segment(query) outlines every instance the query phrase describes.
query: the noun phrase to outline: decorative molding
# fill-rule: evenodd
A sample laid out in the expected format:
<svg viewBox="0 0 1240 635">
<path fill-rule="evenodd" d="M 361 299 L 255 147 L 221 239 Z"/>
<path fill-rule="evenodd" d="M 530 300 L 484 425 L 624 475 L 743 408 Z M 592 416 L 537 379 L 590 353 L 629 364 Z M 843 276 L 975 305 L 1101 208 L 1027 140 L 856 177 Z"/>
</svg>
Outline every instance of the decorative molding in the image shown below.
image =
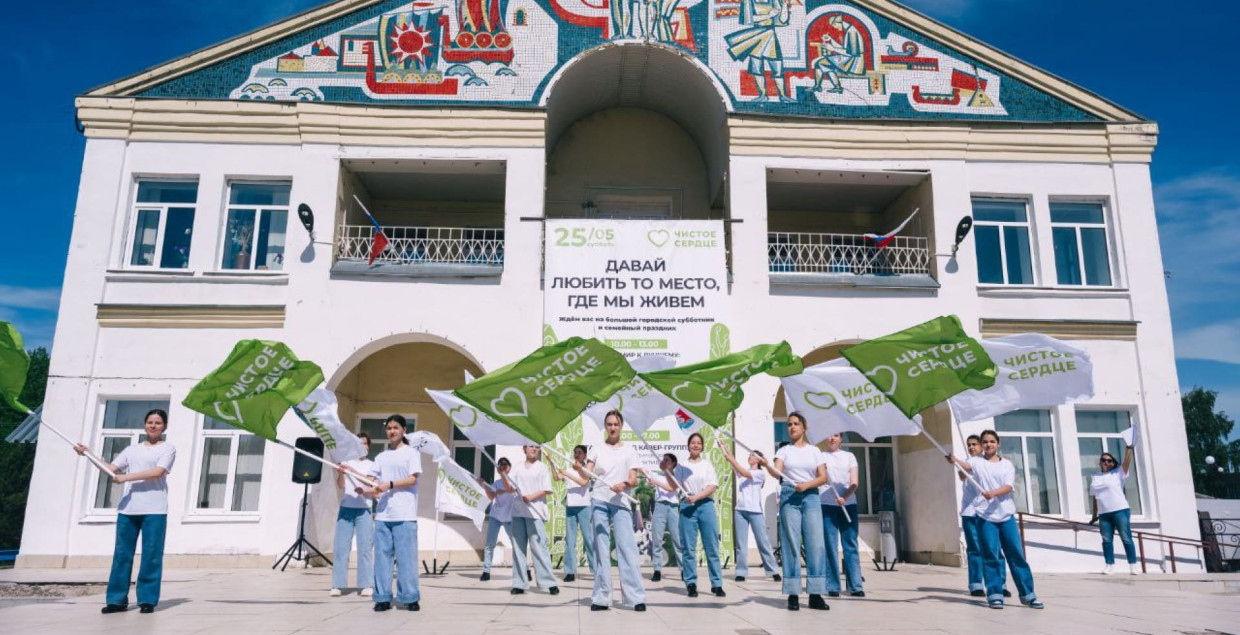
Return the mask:
<svg viewBox="0 0 1240 635">
<path fill-rule="evenodd" d="M 285 319 L 285 309 L 284 305 L 272 306 L 164 305 L 98 304 L 97 309 L 97 319 L 101 327 L 124 328 L 283 328 Z"/>
<path fill-rule="evenodd" d="M 1047 320 L 1028 320 L 980 318 L 980 328 L 983 338 L 991 338 L 1030 332 L 1042 333 L 1063 340 L 1097 340 L 1136 341 L 1139 322 L 1131 321 Z"/>
</svg>

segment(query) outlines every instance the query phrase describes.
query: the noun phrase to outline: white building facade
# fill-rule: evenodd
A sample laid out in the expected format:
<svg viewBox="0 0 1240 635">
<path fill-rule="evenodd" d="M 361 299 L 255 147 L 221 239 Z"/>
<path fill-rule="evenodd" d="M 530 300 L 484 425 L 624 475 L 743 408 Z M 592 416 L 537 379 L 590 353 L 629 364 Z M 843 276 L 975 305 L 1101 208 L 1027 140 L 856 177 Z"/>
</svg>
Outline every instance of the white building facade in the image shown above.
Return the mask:
<svg viewBox="0 0 1240 635">
<path fill-rule="evenodd" d="M 168 566 L 267 566 L 294 540 L 302 487 L 289 481 L 293 454 L 188 410 L 180 401 L 242 339 L 278 340 L 324 368 L 347 424 L 372 434 L 391 412 L 450 441 L 457 460 L 487 478 L 490 462 L 458 434 L 425 394 L 511 363 L 542 344 L 544 218 L 721 220 L 728 239 L 728 317 L 734 349 L 786 339 L 810 364 L 836 357 L 841 347 L 952 313 L 978 338 L 1034 331 L 1070 340 L 1094 357 L 1096 394 L 1089 402 L 1019 413 L 963 426 L 965 434 L 995 427 L 1017 468 L 1020 510 L 1059 519 L 1088 521 L 1087 477 L 1104 447 L 1115 453 L 1120 430 L 1136 424 L 1145 440 L 1130 487 L 1134 530 L 1199 538 L 1149 170 L 1158 127 L 1119 107 L 889 1 L 781 3 L 683 1 L 666 16 L 634 13 L 626 20 L 573 1 L 490 2 L 491 20 L 466 19 L 454 4 L 343 0 L 90 92 L 76 102 L 87 142 L 43 419 L 110 456 L 139 439 L 143 413 L 165 407 L 179 459 L 170 477 Z M 849 443 L 862 462 L 862 539 L 878 546 L 878 511 L 894 511 L 901 559 L 961 566 L 958 483 L 938 452 L 922 437 Z M 19 566 L 107 566 L 112 552 L 117 491 L 56 439 L 39 443 Z M 1034 571 L 1093 570 L 1100 564 L 1098 537 L 1051 520 L 1029 521 L 1025 534 Z M 735 421 L 736 436 L 755 448 L 773 452 L 785 413 L 778 380 L 763 376 L 750 381 Z M 435 517 L 430 474 L 421 496 L 423 554 L 476 562 L 484 538 L 469 521 Z M 329 548 L 335 493 L 325 484 L 313 486 L 311 540 Z M 944 405 L 923 413 L 929 432 L 964 454 L 956 423 Z M 884 261 L 875 261 L 861 234 L 886 232 L 918 212 Z M 369 266 L 372 230 L 361 205 L 376 215 L 394 245 Z M 1201 555 L 1186 547 L 1175 552 L 1180 570 L 1201 570 Z M 280 433 L 289 442 L 309 432 L 289 416 Z M 976 225 L 955 251 L 957 223 L 968 215 Z M 1166 545 L 1148 544 L 1150 566 L 1167 563 Z M 313 238 L 297 220 L 303 204 L 315 218 Z M 278 64 L 285 56 L 318 57 L 317 66 Z M 774 5 L 775 20 L 752 18 Z"/>
</svg>

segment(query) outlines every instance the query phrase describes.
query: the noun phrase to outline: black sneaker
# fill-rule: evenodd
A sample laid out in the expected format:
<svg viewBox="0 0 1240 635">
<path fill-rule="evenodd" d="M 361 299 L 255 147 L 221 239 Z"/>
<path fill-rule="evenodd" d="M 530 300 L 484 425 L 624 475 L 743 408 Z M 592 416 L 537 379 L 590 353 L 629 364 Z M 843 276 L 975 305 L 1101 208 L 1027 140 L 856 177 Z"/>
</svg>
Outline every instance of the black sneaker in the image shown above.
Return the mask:
<svg viewBox="0 0 1240 635">
<path fill-rule="evenodd" d="M 970 595 L 974 597 L 984 597 L 987 593 L 983 590 L 974 590 L 970 592 Z"/>
<path fill-rule="evenodd" d="M 420 606 L 419 602 L 414 602 L 407 604 L 403 609 L 414 612 L 420 611 Z"/>
<path fill-rule="evenodd" d="M 836 591 L 829 591 L 828 594 L 829 597 L 836 598 L 840 597 L 840 592 Z"/>
<path fill-rule="evenodd" d="M 576 580 L 575 574 L 567 574 L 563 577 L 564 582 L 572 582 Z"/>
<path fill-rule="evenodd" d="M 491 578 L 490 572 L 483 572 L 480 577 L 480 581 L 485 582 L 490 580 Z"/>
<path fill-rule="evenodd" d="M 857 591 L 855 592 L 850 592 L 849 596 L 853 597 L 857 597 L 862 598 L 866 597 L 864 591 Z"/>
<path fill-rule="evenodd" d="M 653 582 L 657 582 L 661 581 L 662 577 L 660 571 L 655 571 L 652 576 L 652 580 Z"/>
<path fill-rule="evenodd" d="M 511 588 L 510 590 L 510 594 L 513 595 L 518 595 L 526 593 L 524 589 L 516 588 Z"/>
<path fill-rule="evenodd" d="M 375 602 L 373 610 L 376 612 L 380 612 L 387 611 L 391 609 L 391 602 Z"/>
<path fill-rule="evenodd" d="M 594 604 L 592 604 L 590 610 L 593 611 L 604 611 L 609 610 L 609 606 Z"/>
<path fill-rule="evenodd" d="M 698 597 L 698 593 L 697 589 L 696 584 L 688 584 L 686 587 L 688 597 Z"/>
<path fill-rule="evenodd" d="M 711 592 L 714 596 L 719 597 L 725 597 L 726 595 L 722 587 L 712 587 Z"/>
<path fill-rule="evenodd" d="M 532 581 L 532 571 L 528 569 L 527 570 L 527 581 Z"/>
<path fill-rule="evenodd" d="M 155 605 L 151 604 L 140 604 L 140 614 L 150 614 L 154 612 Z"/>
<path fill-rule="evenodd" d="M 1003 597 L 1008 598 L 1012 597 L 1011 592 L 1005 589 L 1002 591 Z"/>
<path fill-rule="evenodd" d="M 817 610 L 829 610 L 830 608 L 828 604 L 823 599 L 821 595 L 815 594 L 810 594 L 809 599 L 809 608 Z"/>
<path fill-rule="evenodd" d="M 747 579 L 743 576 L 736 576 L 734 580 L 737 582 L 743 582 Z"/>
<path fill-rule="evenodd" d="M 781 582 L 782 581 L 782 577 L 779 573 L 773 575 L 773 581 L 777 582 Z"/>
<path fill-rule="evenodd" d="M 634 606 L 634 612 L 646 612 L 647 608 L 646 603 L 639 603 Z"/>
<path fill-rule="evenodd" d="M 787 609 L 790 611 L 799 611 L 800 608 L 799 603 L 799 597 L 796 595 L 789 595 L 787 599 Z"/>
<path fill-rule="evenodd" d="M 123 612 L 127 611 L 127 605 L 113 604 L 108 604 L 100 610 L 102 614 L 109 614 Z"/>
<path fill-rule="evenodd" d="M 560 589 L 556 586 L 553 586 L 548 589 L 549 594 L 555 596 L 553 595 L 557 595 L 560 593 Z"/>
</svg>

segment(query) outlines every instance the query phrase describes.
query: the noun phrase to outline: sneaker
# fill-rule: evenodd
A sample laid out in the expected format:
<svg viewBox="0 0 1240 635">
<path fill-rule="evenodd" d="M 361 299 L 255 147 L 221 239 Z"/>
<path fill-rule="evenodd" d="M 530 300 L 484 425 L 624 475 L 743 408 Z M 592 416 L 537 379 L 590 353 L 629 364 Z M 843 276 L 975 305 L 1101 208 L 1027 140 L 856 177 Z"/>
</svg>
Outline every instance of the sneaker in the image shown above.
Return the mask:
<svg viewBox="0 0 1240 635">
<path fill-rule="evenodd" d="M 789 595 L 787 599 L 787 610 L 792 611 L 799 611 L 799 597 L 796 595 Z"/>
<path fill-rule="evenodd" d="M 1004 604 L 1003 600 L 999 599 L 991 600 L 988 603 L 989 608 L 993 609 L 1000 610 L 1004 608 Z"/>
<path fill-rule="evenodd" d="M 154 612 L 155 605 L 151 604 L 140 604 L 140 614 L 150 614 Z"/>
<path fill-rule="evenodd" d="M 549 594 L 554 596 L 559 594 L 560 590 L 557 586 L 553 586 L 548 589 Z"/>
<path fill-rule="evenodd" d="M 360 591 L 359 595 L 362 597 L 371 597 L 373 594 L 373 588 L 365 588 Z"/>
<path fill-rule="evenodd" d="M 857 591 L 855 592 L 850 592 L 849 596 L 853 597 L 857 597 L 862 598 L 866 597 L 864 591 Z"/>
<path fill-rule="evenodd" d="M 510 595 L 517 595 L 524 594 L 526 590 L 519 588 L 511 588 L 510 591 Z"/>
<path fill-rule="evenodd" d="M 662 577 L 660 571 L 654 571 L 652 576 L 652 580 L 653 582 L 657 582 L 661 581 Z"/>
<path fill-rule="evenodd" d="M 1008 598 L 1012 597 L 1010 590 L 1005 589 L 1001 592 L 1004 598 Z"/>
<path fill-rule="evenodd" d="M 829 606 L 823 599 L 821 595 L 815 594 L 810 594 L 809 599 L 809 608 L 817 610 L 829 610 Z"/>
<path fill-rule="evenodd" d="M 646 603 L 639 603 L 634 606 L 634 612 L 646 612 L 647 608 Z"/>
<path fill-rule="evenodd" d="M 1021 603 L 1025 606 L 1035 609 L 1042 609 L 1046 607 L 1040 600 L 1034 599 L 1029 601 L 1021 600 Z"/>
<path fill-rule="evenodd" d="M 420 611 L 420 606 L 419 602 L 414 602 L 407 604 L 403 609 L 414 612 Z"/>
<path fill-rule="evenodd" d="M 714 596 L 719 597 L 726 597 L 726 593 L 724 591 L 722 587 L 712 587 L 711 592 Z"/>
<path fill-rule="evenodd" d="M 745 576 L 736 576 L 734 580 L 737 582 L 745 582 L 746 580 Z"/>
<path fill-rule="evenodd" d="M 572 582 L 576 580 L 575 574 L 567 574 L 563 577 L 564 582 Z"/>
<path fill-rule="evenodd" d="M 697 589 L 696 584 L 688 584 L 686 587 L 688 597 L 698 597 L 698 593 Z"/>
<path fill-rule="evenodd" d="M 1138 566 L 1139 565 L 1135 564 L 1129 564 L 1129 575 L 1140 575 L 1141 571 Z"/>
<path fill-rule="evenodd" d="M 387 611 L 391 609 L 391 602 L 375 602 L 373 610 L 376 612 L 380 612 Z"/>
<path fill-rule="evenodd" d="M 780 582 L 782 581 L 782 577 L 779 573 L 775 574 L 774 575 L 772 579 L 776 582 Z"/>
<path fill-rule="evenodd" d="M 485 582 L 490 580 L 491 578 L 490 572 L 485 572 L 485 571 L 481 574 L 480 579 L 480 581 Z"/>
<path fill-rule="evenodd" d="M 341 597 L 342 593 L 341 589 L 337 588 L 332 588 L 329 593 L 329 597 Z"/>
<path fill-rule="evenodd" d="M 838 591 L 829 591 L 828 594 L 829 597 L 836 598 L 840 597 L 840 592 Z"/>
<path fill-rule="evenodd" d="M 605 605 L 592 604 L 590 608 L 591 611 L 604 611 L 609 610 L 610 607 Z"/>
<path fill-rule="evenodd" d="M 1114 569 L 1113 565 L 1106 564 L 1101 572 L 1102 575 L 1111 575 L 1114 573 Z"/>
<path fill-rule="evenodd" d="M 123 612 L 127 611 L 127 605 L 113 604 L 108 604 L 100 610 L 102 614 L 109 614 Z"/>
<path fill-rule="evenodd" d="M 527 568 L 526 574 L 527 572 L 527 581 L 533 582 L 532 574 L 532 571 L 528 569 Z"/>
<path fill-rule="evenodd" d="M 970 591 L 970 595 L 974 597 L 985 597 L 986 594 L 984 590 L 979 589 Z"/>
</svg>

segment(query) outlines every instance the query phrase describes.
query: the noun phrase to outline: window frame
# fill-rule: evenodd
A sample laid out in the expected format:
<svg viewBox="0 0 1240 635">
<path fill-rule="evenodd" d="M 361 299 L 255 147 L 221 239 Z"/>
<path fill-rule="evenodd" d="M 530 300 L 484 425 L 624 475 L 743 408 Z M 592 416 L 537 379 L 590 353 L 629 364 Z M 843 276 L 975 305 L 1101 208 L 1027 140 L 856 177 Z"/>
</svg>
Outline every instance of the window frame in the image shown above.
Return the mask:
<svg viewBox="0 0 1240 635">
<path fill-rule="evenodd" d="M 93 435 L 94 440 L 92 447 L 102 450 L 108 438 L 130 438 L 130 445 L 144 442 L 145 432 L 144 427 L 132 428 L 106 428 L 108 402 L 141 402 L 162 403 L 162 409 L 167 412 L 172 402 L 171 397 L 164 395 L 100 395 L 98 399 L 95 431 Z M 120 499 L 116 499 L 117 507 L 97 507 L 96 502 L 100 494 L 100 486 L 108 482 L 108 477 L 90 464 L 86 472 L 88 480 L 86 489 L 85 518 L 103 518 L 115 520 Z M 105 455 L 100 455 L 103 461 L 110 464 L 115 457 L 110 458 Z"/>
<path fill-rule="evenodd" d="M 187 208 L 192 210 L 194 222 L 198 219 L 199 204 L 202 183 L 199 175 L 187 176 L 135 176 L 132 185 L 132 192 L 129 198 L 129 225 L 127 233 L 126 249 L 121 254 L 121 269 L 146 272 L 183 271 L 193 271 L 191 258 L 193 241 L 192 228 L 194 223 L 191 222 L 190 250 L 186 257 L 186 268 L 163 268 L 163 243 L 166 236 L 166 227 L 170 209 L 175 208 L 180 209 Z M 182 183 L 194 182 L 195 186 L 195 201 L 191 203 L 138 203 L 138 194 L 143 182 Z M 138 220 L 142 211 L 155 211 L 159 213 L 152 264 L 148 265 L 133 264 L 133 256 L 137 243 Z"/>
<path fill-rule="evenodd" d="M 1019 410 L 1047 412 L 1051 430 L 1044 432 L 1023 432 L 998 430 L 998 416 L 993 421 L 994 428 L 1002 441 L 1012 438 L 1020 438 L 1022 457 L 1023 473 L 1017 475 L 1025 482 L 1025 513 L 1036 514 L 1050 517 L 1065 518 L 1069 515 L 1066 511 L 1064 485 L 1066 481 L 1061 468 L 1062 461 L 1061 456 L 1065 451 L 1058 437 L 1058 432 L 1061 428 L 1056 408 L 1028 408 Z M 1056 479 L 1055 497 L 1059 508 L 1057 512 L 1047 511 L 1035 511 L 1033 493 L 1029 485 L 1031 481 L 1031 465 L 1028 439 L 1030 438 L 1049 439 L 1052 443 L 1052 464 L 1046 468 L 1054 471 Z M 1017 512 L 1021 511 L 1019 503 L 1016 499 L 1016 488 L 1014 482 L 1012 496 L 1017 505 Z M 1007 458 L 1000 447 L 999 455 L 1003 458 Z"/>
<path fill-rule="evenodd" d="M 276 178 L 256 179 L 230 178 L 226 180 L 222 202 L 223 208 L 218 245 L 216 250 L 214 272 L 231 275 L 249 275 L 266 276 L 288 274 L 283 265 L 287 265 L 289 222 L 293 216 L 292 195 L 292 180 Z M 284 237 L 285 259 L 280 269 L 257 269 L 255 261 L 263 211 L 284 211 L 286 219 Z M 228 230 L 230 213 L 234 211 L 254 211 L 255 217 L 250 242 L 249 267 L 244 269 L 230 268 L 224 266 L 224 256 L 227 252 L 229 243 L 229 234 Z M 289 190 L 289 203 L 283 206 L 275 205 L 244 205 L 231 203 L 231 194 L 235 185 L 287 186 Z"/>
<path fill-rule="evenodd" d="M 187 497 L 186 508 L 186 520 L 226 519 L 230 521 L 245 520 L 257 521 L 261 519 L 262 506 L 261 502 L 263 478 L 267 463 L 268 455 L 264 449 L 259 474 L 260 491 L 258 509 L 251 511 L 236 511 L 231 509 L 232 503 L 235 493 L 236 473 L 241 437 L 257 435 L 232 427 L 211 430 L 206 427 L 208 417 L 200 415 L 195 417 L 196 432 L 194 444 L 194 460 L 191 467 L 193 471 L 189 491 L 192 495 Z M 202 492 L 203 465 L 207 458 L 206 450 L 208 439 L 229 438 L 229 456 L 226 474 L 224 500 L 225 506 L 221 508 L 202 508 L 197 505 Z"/>
<path fill-rule="evenodd" d="M 1016 288 L 1028 288 L 1037 287 L 1039 282 L 1039 261 L 1032 202 L 1031 198 L 993 195 L 973 195 L 970 199 L 970 214 L 974 219 L 974 254 L 979 276 L 978 285 L 983 287 Z M 1009 283 L 1008 248 L 1004 230 L 1008 227 L 1021 227 L 1025 229 L 1029 247 L 1030 271 L 1030 281 L 1026 283 Z M 1003 282 L 984 282 L 980 281 L 981 263 L 977 242 L 978 230 L 982 226 L 997 227 L 999 231 L 1000 269 L 1003 278 Z M 1010 221 L 986 221 L 977 219 L 974 207 L 977 202 L 1019 203 L 1024 206 L 1026 219 L 1023 223 Z"/>
<path fill-rule="evenodd" d="M 1136 476 L 1137 498 L 1141 506 L 1140 514 L 1132 513 L 1132 520 L 1152 520 L 1153 516 L 1149 513 L 1150 505 L 1147 495 L 1146 479 L 1147 475 L 1143 468 L 1140 453 L 1136 452 L 1133 457 L 1131 477 Z M 1082 412 L 1124 412 L 1128 414 L 1130 424 L 1134 427 L 1140 428 L 1140 421 L 1137 407 L 1129 405 L 1110 406 L 1097 404 L 1082 405 L 1077 403 L 1073 408 L 1075 416 Z M 1079 461 L 1081 457 L 1079 443 L 1080 439 L 1103 439 L 1103 450 L 1107 452 L 1106 441 L 1110 439 L 1122 439 L 1120 433 L 1080 432 L 1078 417 L 1076 433 L 1078 460 L 1081 464 L 1083 477 L 1085 464 Z M 1084 484 L 1084 513 L 1091 514 L 1093 510 L 1091 498 L 1088 493 L 1088 484 Z M 1122 465 L 1123 455 L 1115 457 Z M 1096 470 L 1096 466 L 1092 466 Z"/>
<path fill-rule="evenodd" d="M 864 513 L 858 512 L 859 517 L 870 519 L 877 519 L 881 511 L 876 511 L 876 506 L 874 484 L 869 471 L 872 457 L 872 450 L 879 450 L 886 449 L 890 451 L 891 457 L 893 482 L 897 485 L 893 488 L 896 512 L 900 510 L 900 500 L 898 483 L 899 475 L 898 464 L 894 437 L 879 437 L 891 439 L 889 442 L 867 441 L 863 438 L 858 442 L 850 442 L 846 441 L 841 444 L 841 450 L 850 451 L 854 448 L 864 448 L 864 459 L 859 458 L 858 462 L 859 472 L 859 479 L 857 495 L 859 501 L 862 495 L 860 488 L 863 479 L 866 487 L 865 493 L 868 512 Z"/>
<path fill-rule="evenodd" d="M 1108 289 L 1121 288 L 1118 277 L 1113 240 L 1114 233 L 1111 229 L 1111 219 L 1110 206 L 1106 200 L 1092 199 L 1052 198 L 1048 201 L 1048 217 L 1051 234 L 1052 259 L 1055 264 L 1055 274 L 1054 287 L 1066 289 Z M 1105 285 L 1090 284 L 1086 273 L 1082 229 L 1100 229 L 1104 232 L 1104 241 L 1107 251 L 1106 258 L 1110 283 Z M 1080 284 L 1059 283 L 1059 259 L 1055 247 L 1054 233 L 1055 229 L 1072 229 L 1076 239 L 1077 255 L 1077 272 L 1081 280 Z M 1058 222 L 1054 221 L 1054 207 L 1058 204 L 1077 204 L 1098 205 L 1102 214 L 1102 224 L 1084 223 Z"/>
</svg>

